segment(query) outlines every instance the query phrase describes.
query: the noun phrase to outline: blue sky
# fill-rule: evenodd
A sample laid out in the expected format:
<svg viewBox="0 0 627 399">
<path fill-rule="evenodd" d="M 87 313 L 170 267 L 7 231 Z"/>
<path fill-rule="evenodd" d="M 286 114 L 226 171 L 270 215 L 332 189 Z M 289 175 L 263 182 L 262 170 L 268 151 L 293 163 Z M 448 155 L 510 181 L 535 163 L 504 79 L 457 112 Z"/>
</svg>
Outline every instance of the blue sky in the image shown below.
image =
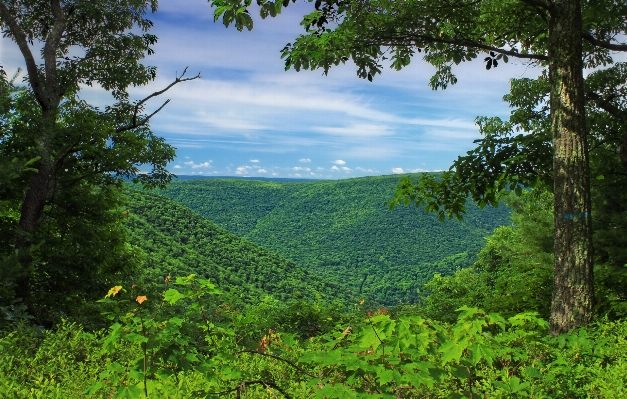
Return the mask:
<svg viewBox="0 0 627 399">
<path fill-rule="evenodd" d="M 172 100 L 151 122 L 152 130 L 177 148 L 177 157 L 168 167 L 173 173 L 184 175 L 291 177 L 329 179 L 447 169 L 455 158 L 473 147 L 473 140 L 480 137 L 473 120 L 479 115 L 508 117 L 510 111 L 501 97 L 508 92 L 509 80 L 514 77 L 537 77 L 538 70 L 516 59 L 487 72 L 481 60 L 456 67 L 459 83 L 443 91 L 432 91 L 427 84 L 434 69 L 418 57 L 403 71 L 386 70 L 371 83 L 357 77 L 354 65 L 349 64 L 333 68 L 327 77 L 320 71 L 285 71 L 279 51 L 303 31 L 299 23 L 302 16 L 312 7 L 310 3 L 291 4 L 278 18 L 263 20 L 256 18 L 254 31 L 241 32 L 213 22 L 213 11 L 206 0 L 161 0 L 158 13 L 149 17 L 154 23 L 153 32 L 160 40 L 144 63 L 158 67 L 158 79 L 147 86 L 132 89 L 131 94 L 136 100 L 167 85 L 187 66 L 189 77 L 200 72 L 202 79 L 180 84 L 148 105 L 148 111 L 158 108 L 167 97 Z M 16 45 L 3 38 L 0 42 L 0 60 L 9 74 L 23 63 Z M 101 107 L 112 100 L 96 88 L 86 88 L 80 96 Z"/>
</svg>

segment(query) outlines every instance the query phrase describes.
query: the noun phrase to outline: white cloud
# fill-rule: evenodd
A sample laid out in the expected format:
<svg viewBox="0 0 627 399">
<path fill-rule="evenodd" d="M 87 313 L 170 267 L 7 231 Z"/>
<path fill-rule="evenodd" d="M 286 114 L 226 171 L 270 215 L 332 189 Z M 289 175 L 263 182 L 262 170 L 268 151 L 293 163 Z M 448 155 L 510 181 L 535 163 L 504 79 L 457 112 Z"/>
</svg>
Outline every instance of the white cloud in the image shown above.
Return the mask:
<svg viewBox="0 0 627 399">
<path fill-rule="evenodd" d="M 322 171 L 326 169 L 323 167 L 317 167 L 318 172 L 319 171 Z"/>
<path fill-rule="evenodd" d="M 332 171 L 338 171 L 340 170 L 337 166 L 333 166 L 329 169 Z"/>
<path fill-rule="evenodd" d="M 318 127 L 313 130 L 325 134 L 357 138 L 358 137 L 367 137 L 388 136 L 392 134 L 392 133 L 389 127 L 383 125 L 365 124 L 355 124 L 345 127 Z"/>
<path fill-rule="evenodd" d="M 235 173 L 239 175 L 245 174 L 249 172 L 250 171 L 250 167 L 248 166 L 239 166 L 241 167 L 237 167 Z"/>
<path fill-rule="evenodd" d="M 176 169 L 180 169 L 183 168 L 179 165 L 176 165 L 172 168 Z"/>
<path fill-rule="evenodd" d="M 311 169 L 307 167 L 299 167 L 298 166 L 291 168 L 295 171 L 304 171 L 308 172 L 312 170 Z"/>
<path fill-rule="evenodd" d="M 392 173 L 396 174 L 400 174 L 405 173 L 403 169 L 399 167 L 395 168 L 392 168 Z"/>
<path fill-rule="evenodd" d="M 267 170 L 262 168 L 260 169 L 258 169 L 257 172 L 260 173 L 267 173 Z"/>
<path fill-rule="evenodd" d="M 345 161 L 341 160 L 336 160 L 331 163 L 333 163 L 337 165 L 345 165 L 346 163 Z"/>
<path fill-rule="evenodd" d="M 352 169 L 347 167 L 343 166 L 341 169 L 346 172 L 347 172 L 347 173 L 352 171 Z"/>
<path fill-rule="evenodd" d="M 257 159 L 253 159 L 249 161 L 252 163 L 257 163 L 261 162 Z"/>
<path fill-rule="evenodd" d="M 212 160 L 197 164 L 193 161 L 184 162 L 186 163 L 184 164 L 188 165 L 192 167 L 192 169 L 205 168 L 209 168 L 212 166 L 211 164 Z"/>
<path fill-rule="evenodd" d="M 311 161 L 311 159 L 307 158 L 303 158 L 299 160 L 299 162 L 304 163 L 310 163 Z"/>
</svg>

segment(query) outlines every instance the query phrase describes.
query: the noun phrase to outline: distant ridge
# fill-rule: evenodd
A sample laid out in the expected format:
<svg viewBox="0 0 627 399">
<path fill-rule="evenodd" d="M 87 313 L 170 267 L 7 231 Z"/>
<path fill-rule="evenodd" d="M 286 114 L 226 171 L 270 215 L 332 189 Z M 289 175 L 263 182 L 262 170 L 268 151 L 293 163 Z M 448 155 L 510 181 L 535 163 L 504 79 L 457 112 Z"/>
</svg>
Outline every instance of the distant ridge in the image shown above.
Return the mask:
<svg viewBox="0 0 627 399">
<path fill-rule="evenodd" d="M 271 181 L 284 182 L 303 182 L 316 181 L 320 179 L 289 178 L 269 177 L 258 177 L 236 176 L 211 176 L 189 175 L 177 175 L 174 181 L 178 180 L 180 181 L 200 179 L 226 179 L 249 180 Z"/>
</svg>

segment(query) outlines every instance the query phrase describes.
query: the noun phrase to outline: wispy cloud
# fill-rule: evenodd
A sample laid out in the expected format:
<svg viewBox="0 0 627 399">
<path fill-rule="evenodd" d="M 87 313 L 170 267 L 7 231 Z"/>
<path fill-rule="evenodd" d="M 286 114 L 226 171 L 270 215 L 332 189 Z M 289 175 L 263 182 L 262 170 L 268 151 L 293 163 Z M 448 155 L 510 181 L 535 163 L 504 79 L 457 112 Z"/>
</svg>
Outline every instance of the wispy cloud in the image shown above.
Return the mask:
<svg viewBox="0 0 627 399">
<path fill-rule="evenodd" d="M 337 165 L 345 165 L 346 163 L 346 162 L 340 159 L 334 161 L 331 163 L 333 163 Z"/>
<path fill-rule="evenodd" d="M 202 163 L 198 163 L 198 164 L 193 161 L 188 161 L 190 162 L 186 162 L 183 164 L 191 166 L 192 169 L 205 168 L 209 168 L 212 166 L 211 163 L 213 161 L 207 161 Z"/>
</svg>

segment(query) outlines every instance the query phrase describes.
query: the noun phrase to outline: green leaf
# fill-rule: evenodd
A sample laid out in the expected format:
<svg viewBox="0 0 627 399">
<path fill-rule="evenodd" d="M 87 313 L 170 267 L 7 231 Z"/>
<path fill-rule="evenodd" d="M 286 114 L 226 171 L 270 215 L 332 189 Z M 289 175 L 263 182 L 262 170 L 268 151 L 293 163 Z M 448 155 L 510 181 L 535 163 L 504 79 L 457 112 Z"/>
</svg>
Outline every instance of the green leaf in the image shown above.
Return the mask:
<svg viewBox="0 0 627 399">
<path fill-rule="evenodd" d="M 478 364 L 481 360 L 485 360 L 488 364 L 488 365 L 492 366 L 492 363 L 495 356 L 494 352 L 489 346 L 483 345 L 479 343 L 473 343 L 469 349 L 471 353 L 471 361 L 474 365 Z"/>
<path fill-rule="evenodd" d="M 181 294 L 178 290 L 171 288 L 164 293 L 164 300 L 170 304 L 174 304 L 180 300 L 181 299 L 185 298 L 185 296 Z"/>
</svg>

